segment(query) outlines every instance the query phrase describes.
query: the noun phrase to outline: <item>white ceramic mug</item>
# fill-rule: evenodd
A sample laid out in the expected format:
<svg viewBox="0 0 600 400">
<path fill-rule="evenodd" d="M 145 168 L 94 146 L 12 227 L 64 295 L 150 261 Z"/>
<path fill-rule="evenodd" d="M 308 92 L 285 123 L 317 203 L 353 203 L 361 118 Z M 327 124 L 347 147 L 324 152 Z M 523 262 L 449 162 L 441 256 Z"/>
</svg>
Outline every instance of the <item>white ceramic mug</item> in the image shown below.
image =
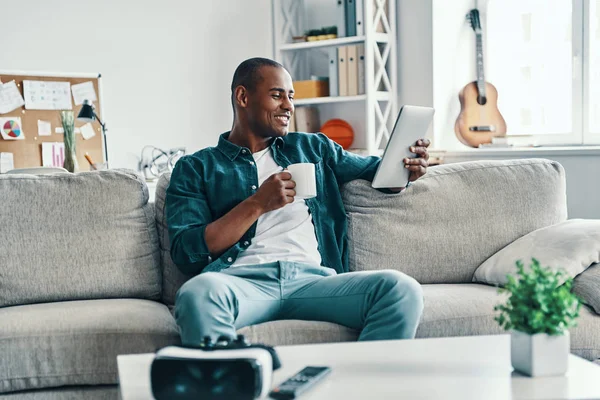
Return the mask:
<svg viewBox="0 0 600 400">
<path fill-rule="evenodd" d="M 296 198 L 303 199 L 314 198 L 317 194 L 316 182 L 315 165 L 311 163 L 299 163 L 295 164 L 292 164 L 287 167 L 288 172 L 292 175 L 292 179 L 296 184 L 295 190 L 296 192 Z"/>
</svg>

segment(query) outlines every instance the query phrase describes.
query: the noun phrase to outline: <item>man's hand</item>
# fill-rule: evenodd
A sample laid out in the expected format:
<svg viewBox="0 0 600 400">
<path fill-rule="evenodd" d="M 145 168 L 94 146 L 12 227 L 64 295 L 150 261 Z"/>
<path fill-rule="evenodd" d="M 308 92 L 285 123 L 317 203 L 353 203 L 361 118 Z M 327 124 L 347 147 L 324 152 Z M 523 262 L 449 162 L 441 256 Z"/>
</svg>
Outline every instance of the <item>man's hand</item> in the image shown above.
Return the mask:
<svg viewBox="0 0 600 400">
<path fill-rule="evenodd" d="M 406 158 L 403 160 L 406 168 L 410 170 L 409 181 L 411 182 L 415 181 L 419 178 L 426 174 L 428 166 L 429 155 L 427 148 L 430 144 L 430 141 L 427 139 L 419 139 L 414 145 L 410 147 L 410 151 L 418 155 L 416 158 Z"/>
<path fill-rule="evenodd" d="M 258 190 L 252 197 L 258 204 L 263 214 L 264 213 L 278 209 L 294 201 L 294 197 L 296 193 L 294 189 L 296 185 L 294 181 L 291 180 L 292 176 L 289 172 L 285 171 L 275 174 L 274 174 L 264 181 Z"/>
</svg>

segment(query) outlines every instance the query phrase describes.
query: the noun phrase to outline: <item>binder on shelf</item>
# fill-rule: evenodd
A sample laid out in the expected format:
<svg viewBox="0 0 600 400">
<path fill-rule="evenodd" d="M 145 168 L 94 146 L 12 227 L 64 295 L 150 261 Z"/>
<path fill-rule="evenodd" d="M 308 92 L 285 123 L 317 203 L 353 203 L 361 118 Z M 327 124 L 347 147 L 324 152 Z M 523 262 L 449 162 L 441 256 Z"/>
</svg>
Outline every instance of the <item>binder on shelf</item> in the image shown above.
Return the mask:
<svg viewBox="0 0 600 400">
<path fill-rule="evenodd" d="M 319 113 L 317 107 L 307 106 L 302 106 L 295 109 L 295 127 L 298 132 L 315 133 L 319 131 L 320 129 Z"/>
<path fill-rule="evenodd" d="M 358 57 L 357 45 L 351 45 L 347 47 L 347 63 L 348 73 L 347 77 L 348 85 L 348 96 L 354 96 L 358 95 L 358 64 L 357 55 Z"/>
<path fill-rule="evenodd" d="M 355 6 L 356 34 L 357 36 L 361 36 L 365 34 L 363 21 L 364 19 L 364 0 L 354 0 L 355 2 Z"/>
<path fill-rule="evenodd" d="M 348 82 L 347 78 L 348 74 L 347 61 L 347 46 L 338 47 L 338 90 L 339 96 L 348 96 Z"/>
<path fill-rule="evenodd" d="M 355 0 L 345 0 L 346 4 L 345 10 L 346 12 L 346 36 L 356 36 L 356 13 Z"/>
<path fill-rule="evenodd" d="M 338 68 L 339 70 L 338 63 L 338 47 L 334 47 L 329 49 L 329 96 L 334 97 L 339 95 Z"/>
<path fill-rule="evenodd" d="M 364 44 L 358 44 L 357 47 L 357 59 L 358 81 L 358 94 L 360 95 L 366 93 L 366 87 L 365 64 L 365 49 Z"/>
<path fill-rule="evenodd" d="M 337 30 L 337 37 L 346 37 L 346 0 L 337 0 L 336 12 Z"/>
</svg>

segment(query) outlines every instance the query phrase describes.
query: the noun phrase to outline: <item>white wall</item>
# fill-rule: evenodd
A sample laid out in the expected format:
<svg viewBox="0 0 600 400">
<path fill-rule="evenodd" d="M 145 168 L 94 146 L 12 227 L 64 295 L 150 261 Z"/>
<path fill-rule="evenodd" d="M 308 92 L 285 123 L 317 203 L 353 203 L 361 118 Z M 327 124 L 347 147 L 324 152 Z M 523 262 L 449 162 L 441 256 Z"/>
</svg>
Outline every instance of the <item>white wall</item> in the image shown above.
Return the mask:
<svg viewBox="0 0 600 400">
<path fill-rule="evenodd" d="M 76 0 L 2 0 L 2 29 L 0 35 L 1 62 L 0 69 L 15 71 L 84 72 L 102 73 L 103 105 L 108 130 L 108 151 L 112 167 L 137 168 L 137 159 L 143 146 L 149 144 L 164 148 L 186 146 L 188 153 L 216 143 L 219 134 L 229 129 L 232 121 L 229 86 L 236 66 L 244 59 L 255 56 L 272 57 L 271 0 L 169 0 L 106 0 L 91 2 Z"/>
</svg>

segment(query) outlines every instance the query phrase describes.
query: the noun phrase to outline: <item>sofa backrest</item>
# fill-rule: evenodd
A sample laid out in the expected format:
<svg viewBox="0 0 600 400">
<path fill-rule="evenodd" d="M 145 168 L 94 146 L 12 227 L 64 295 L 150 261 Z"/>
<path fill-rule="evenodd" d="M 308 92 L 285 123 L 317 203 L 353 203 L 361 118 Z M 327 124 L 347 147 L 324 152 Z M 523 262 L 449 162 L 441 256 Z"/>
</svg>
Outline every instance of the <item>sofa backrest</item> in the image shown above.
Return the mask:
<svg viewBox="0 0 600 400">
<path fill-rule="evenodd" d="M 564 221 L 567 217 L 565 171 L 559 163 L 542 159 L 524 159 L 508 161 L 485 161 L 450 164 L 431 167 L 426 175 L 417 181 L 405 192 L 397 194 L 384 194 L 371 188 L 368 182 L 359 180 L 348 183 L 343 188 L 343 197 L 348 217 L 349 265 L 352 271 L 387 269 L 396 269 L 408 274 L 422 283 L 470 283 L 475 270 L 483 261 L 508 244 L 533 230 Z M 190 277 L 182 274 L 172 262 L 169 253 L 170 247 L 164 212 L 164 200 L 171 174 L 167 172 L 159 181 L 156 196 L 156 213 L 163 269 L 163 302 L 172 305 L 177 289 Z"/>
<path fill-rule="evenodd" d="M 173 306 L 175 301 L 175 297 L 178 290 L 186 281 L 193 276 L 183 274 L 173 262 L 170 255 L 170 244 L 165 212 L 165 205 L 166 191 L 169 185 L 171 175 L 171 171 L 161 175 L 156 188 L 155 201 L 155 213 L 158 232 L 161 266 L 162 264 L 163 282 L 162 301 L 169 306 Z"/>
<path fill-rule="evenodd" d="M 349 266 L 352 271 L 383 269 L 396 269 L 413 277 L 421 283 L 470 283 L 477 267 L 492 255 L 518 238 L 537 229 L 561 222 L 567 219 L 565 172 L 559 163 L 542 159 L 525 159 L 506 161 L 484 161 L 450 164 L 431 167 L 426 175 L 418 180 L 403 193 L 387 195 L 377 192 L 365 181 L 353 181 L 343 187 L 343 196 L 348 216 Z"/>
<path fill-rule="evenodd" d="M 0 307 L 45 302 L 105 298 L 124 298 L 128 297 L 158 300 L 161 294 L 161 278 L 157 236 L 152 206 L 148 202 L 148 190 L 145 182 L 132 172 L 115 170 L 71 174 L 31 175 L 0 175 L 0 198 L 3 204 L 0 210 Z"/>
</svg>

